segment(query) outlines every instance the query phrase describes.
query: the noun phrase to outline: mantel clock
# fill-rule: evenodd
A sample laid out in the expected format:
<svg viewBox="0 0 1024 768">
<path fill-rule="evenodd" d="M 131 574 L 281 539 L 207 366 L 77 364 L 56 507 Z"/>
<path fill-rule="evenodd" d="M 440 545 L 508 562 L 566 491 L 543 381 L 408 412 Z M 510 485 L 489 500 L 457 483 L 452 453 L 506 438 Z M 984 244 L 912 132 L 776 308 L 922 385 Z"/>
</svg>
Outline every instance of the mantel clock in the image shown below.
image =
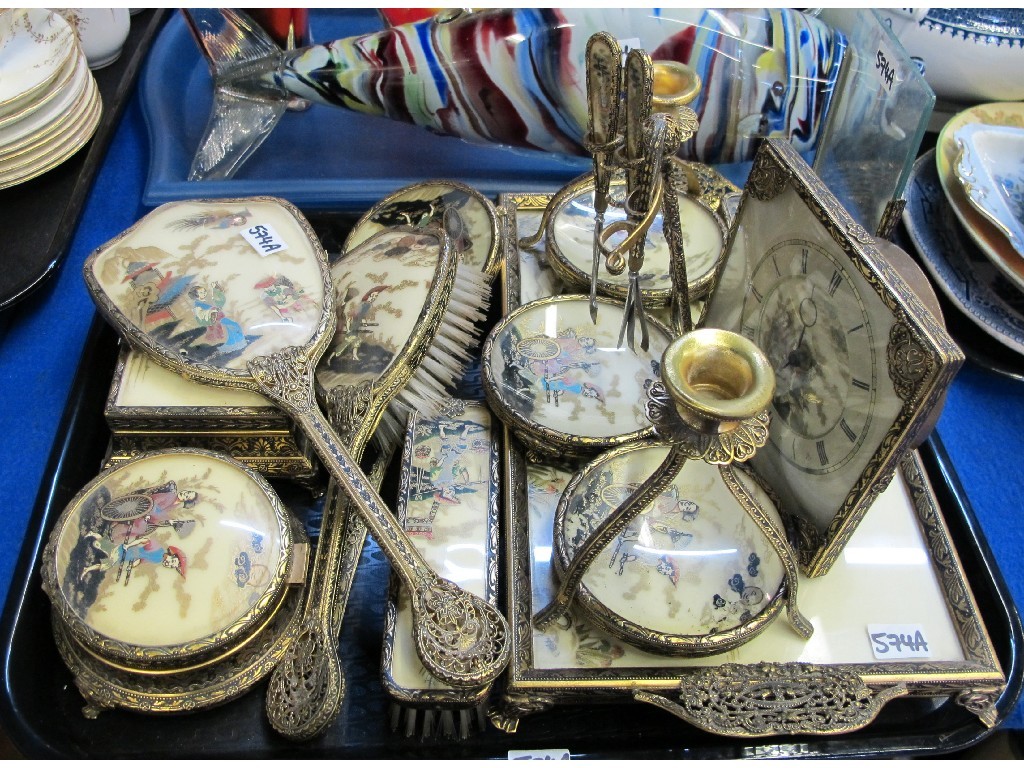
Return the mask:
<svg viewBox="0 0 1024 768">
<path fill-rule="evenodd" d="M 901 458 L 924 437 L 964 356 L 911 286 L 920 279 L 889 243 L 877 241 L 849 215 L 796 151 L 786 141 L 766 140 L 756 155 L 703 324 L 738 331 L 759 345 L 771 362 L 778 383 L 772 403 L 770 441 L 750 462 L 782 500 L 783 508 L 799 520 L 801 531 L 800 564 L 809 577 L 827 573 L 874 499 L 887 486 Z"/>
</svg>

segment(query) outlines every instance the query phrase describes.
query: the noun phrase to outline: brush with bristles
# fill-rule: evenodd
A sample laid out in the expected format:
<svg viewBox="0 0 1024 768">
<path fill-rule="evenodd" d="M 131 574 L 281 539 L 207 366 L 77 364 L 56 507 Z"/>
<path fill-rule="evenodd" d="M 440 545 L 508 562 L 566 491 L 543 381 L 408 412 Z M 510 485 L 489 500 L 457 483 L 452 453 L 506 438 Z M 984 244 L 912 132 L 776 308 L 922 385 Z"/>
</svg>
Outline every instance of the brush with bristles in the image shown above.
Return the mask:
<svg viewBox="0 0 1024 768">
<path fill-rule="evenodd" d="M 476 546 L 459 557 L 458 575 L 450 576 L 461 587 L 494 605 L 498 591 L 499 511 L 500 491 L 498 475 L 501 453 L 494 421 L 484 401 L 472 402 L 450 399 L 441 416 L 431 419 L 415 412 L 410 418 L 405 432 L 396 516 L 415 547 L 424 535 L 431 543 L 421 554 L 442 573 L 452 536 Z M 408 592 L 393 574 L 389 588 L 382 658 L 382 682 L 393 702 L 390 712 L 391 729 L 412 737 L 418 730 L 423 737 L 466 739 L 474 728 L 485 728 L 485 709 L 492 685 L 456 689 L 435 678 L 418 660 L 411 646 L 412 611 Z M 427 477 L 417 471 L 429 463 L 437 469 L 437 483 L 433 471 Z M 459 500 L 451 507 L 441 501 L 454 496 Z"/>
<path fill-rule="evenodd" d="M 412 739 L 418 732 L 422 738 L 437 736 L 454 740 L 464 740 L 469 738 L 474 729 L 481 730 L 487 728 L 486 703 L 481 703 L 469 708 L 454 708 L 450 706 L 436 706 L 428 708 L 416 708 L 392 702 L 389 708 L 389 716 L 391 731 Z"/>
<path fill-rule="evenodd" d="M 409 414 L 414 411 L 432 418 L 438 415 L 452 394 L 453 385 L 463 378 L 479 346 L 487 316 L 491 290 L 489 277 L 467 266 L 458 265 L 454 282 L 444 317 L 431 344 L 415 369 L 411 379 L 397 394 L 386 409 L 373 436 L 374 443 L 383 451 L 394 450 L 400 443 Z"/>
<path fill-rule="evenodd" d="M 345 251 L 330 267 L 337 297 L 338 331 L 317 369 L 317 387 L 337 432 L 358 462 L 372 436 L 379 450 L 372 478 L 379 485 L 388 458 L 398 443 L 409 408 L 438 412 L 452 386 L 463 377 L 482 334 L 490 292 L 489 283 L 473 270 L 461 270 L 447 235 L 438 226 L 421 229 L 394 226 Z M 271 677 L 267 691 L 266 712 L 273 728 L 286 737 L 302 741 L 321 734 L 340 712 L 345 687 L 336 645 L 366 530 L 361 518 L 348 509 L 348 498 L 331 482 L 328 488 L 323 524 L 306 590 L 301 627 Z M 418 300 L 421 310 L 413 316 L 408 313 Z"/>
</svg>

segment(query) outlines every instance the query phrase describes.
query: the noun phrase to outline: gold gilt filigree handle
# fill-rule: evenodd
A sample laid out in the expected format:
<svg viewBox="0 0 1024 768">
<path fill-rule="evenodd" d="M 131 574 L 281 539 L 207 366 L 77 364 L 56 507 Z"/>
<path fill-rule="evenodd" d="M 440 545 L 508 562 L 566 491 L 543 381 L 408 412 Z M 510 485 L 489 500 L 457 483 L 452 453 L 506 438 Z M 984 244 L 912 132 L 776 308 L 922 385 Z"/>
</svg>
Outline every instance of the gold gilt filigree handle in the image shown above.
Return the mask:
<svg viewBox="0 0 1024 768">
<path fill-rule="evenodd" d="M 510 658 L 509 632 L 505 617 L 489 603 L 436 574 L 419 551 L 410 541 L 390 511 L 324 417 L 312 396 L 315 361 L 300 348 L 290 347 L 272 355 L 254 358 L 249 364 L 250 371 L 263 394 L 282 407 L 303 429 L 328 470 L 344 489 L 359 515 L 411 595 L 417 652 L 424 666 L 432 675 L 454 687 L 477 687 L 493 681 L 504 669 Z"/>
</svg>

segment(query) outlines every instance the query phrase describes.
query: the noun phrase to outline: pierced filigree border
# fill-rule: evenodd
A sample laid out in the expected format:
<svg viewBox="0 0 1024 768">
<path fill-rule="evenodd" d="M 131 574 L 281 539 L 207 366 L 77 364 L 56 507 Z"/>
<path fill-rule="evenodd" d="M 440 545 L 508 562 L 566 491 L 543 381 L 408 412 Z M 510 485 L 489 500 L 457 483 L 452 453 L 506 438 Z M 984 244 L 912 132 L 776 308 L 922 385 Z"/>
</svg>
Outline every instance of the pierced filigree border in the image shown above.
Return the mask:
<svg viewBox="0 0 1024 768">
<path fill-rule="evenodd" d="M 385 690 L 395 700 L 406 706 L 449 706 L 466 707 L 478 704 L 488 697 L 492 686 L 464 689 L 445 687 L 437 689 L 412 689 L 404 687 L 395 681 L 391 673 L 395 649 L 394 639 L 401 582 L 392 571 L 389 581 L 385 618 L 384 642 L 382 652 L 382 678 Z M 484 579 L 485 593 L 483 597 L 493 605 L 498 606 L 501 499 L 501 460 L 502 456 L 499 423 L 492 418 L 489 445 L 489 470 L 490 489 L 486 522 L 487 540 L 484 544 L 487 567 Z M 407 510 L 408 489 L 410 482 L 410 464 L 402 459 L 399 483 L 399 499 L 396 515 L 404 527 Z M 411 449 L 412 429 L 406 432 L 406 453 Z M 484 402 L 463 404 L 459 401 L 460 406 L 472 404 L 485 406 Z"/>
<path fill-rule="evenodd" d="M 501 703 L 491 708 L 491 722 L 508 732 L 514 732 L 520 717 L 563 703 L 600 700 L 621 702 L 641 687 L 650 691 L 672 689 L 687 681 L 688 669 L 540 669 L 535 666 L 533 651 L 531 557 L 527 495 L 526 448 L 506 428 L 504 456 L 505 485 L 504 500 L 507 611 L 513 638 L 507 688 Z M 966 662 L 899 662 L 837 665 L 860 676 L 872 690 L 881 690 L 903 682 L 912 696 L 949 696 L 979 706 L 992 703 L 1006 682 L 966 580 L 916 452 L 912 452 L 899 466 L 914 498 L 915 511 L 927 539 L 953 619 L 963 643 Z M 506 256 L 503 284 L 507 309 L 518 306 L 520 293 L 518 251 L 514 246 L 505 250 Z M 516 195 L 501 196 L 509 206 L 531 202 L 541 209 L 547 199 L 530 200 Z M 996 722 L 991 709 L 978 716 L 989 726 Z M 517 235 L 514 228 L 508 238 L 514 244 Z"/>
<path fill-rule="evenodd" d="M 54 635 L 59 653 L 74 676 L 74 683 L 87 703 L 85 709 L 87 716 L 94 716 L 102 709 L 120 708 L 145 713 L 172 713 L 196 711 L 227 702 L 243 694 L 271 671 L 279 661 L 298 628 L 302 590 L 290 588 L 281 607 L 265 630 L 234 654 L 216 663 L 195 670 L 166 675 L 143 675 L 112 668 L 94 658 L 75 640 L 58 618 L 54 617 Z"/>
</svg>

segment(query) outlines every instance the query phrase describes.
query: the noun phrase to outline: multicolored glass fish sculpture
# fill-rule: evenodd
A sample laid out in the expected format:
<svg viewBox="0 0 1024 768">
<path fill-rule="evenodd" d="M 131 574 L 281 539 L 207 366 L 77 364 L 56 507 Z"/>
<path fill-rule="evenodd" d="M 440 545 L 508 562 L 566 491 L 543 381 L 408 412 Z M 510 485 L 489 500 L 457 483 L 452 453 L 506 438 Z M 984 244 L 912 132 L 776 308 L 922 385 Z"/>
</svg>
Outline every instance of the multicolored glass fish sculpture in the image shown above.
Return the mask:
<svg viewBox="0 0 1024 768">
<path fill-rule="evenodd" d="M 644 48 L 654 60 L 682 61 L 696 70 L 705 86 L 691 105 L 700 118 L 700 130 L 679 149 L 680 156 L 710 163 L 750 160 L 761 136 L 786 137 L 801 151 L 815 147 L 846 50 L 846 37 L 811 16 L 788 9 L 710 10 L 680 8 L 655 10 L 605 9 L 511 9 L 480 11 L 443 11 L 430 19 L 284 52 L 246 14 L 226 9 L 185 9 L 188 24 L 210 65 L 216 90 L 212 114 L 189 176 L 191 180 L 229 178 L 266 137 L 296 97 L 407 122 L 473 142 L 529 148 L 568 155 L 587 155 L 582 143 L 587 124 L 585 55 L 588 38 L 597 31 L 611 31 L 626 48 Z"/>
</svg>

